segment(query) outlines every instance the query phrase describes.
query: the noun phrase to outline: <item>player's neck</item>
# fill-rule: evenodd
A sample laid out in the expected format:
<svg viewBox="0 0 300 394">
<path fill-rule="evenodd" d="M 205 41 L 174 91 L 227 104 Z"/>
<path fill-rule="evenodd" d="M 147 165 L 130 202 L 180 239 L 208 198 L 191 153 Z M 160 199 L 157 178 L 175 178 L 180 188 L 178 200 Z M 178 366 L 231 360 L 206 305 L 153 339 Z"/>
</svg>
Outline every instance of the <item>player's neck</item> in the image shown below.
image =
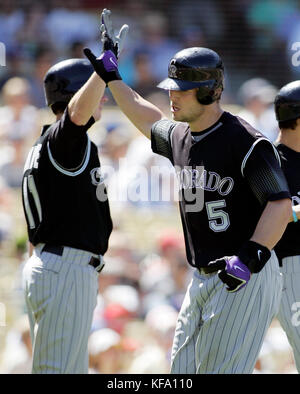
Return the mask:
<svg viewBox="0 0 300 394">
<path fill-rule="evenodd" d="M 205 130 L 210 127 L 215 123 L 216 123 L 221 116 L 224 111 L 223 110 L 218 103 L 213 103 L 215 104 L 206 106 L 205 110 L 195 121 L 191 122 L 189 122 L 190 130 L 193 132 L 200 132 Z"/>
<path fill-rule="evenodd" d="M 282 132 L 281 130 L 279 137 L 279 143 L 283 144 L 289 148 L 297 152 L 300 152 L 300 130 L 296 129 L 298 130 L 285 130 Z"/>
</svg>

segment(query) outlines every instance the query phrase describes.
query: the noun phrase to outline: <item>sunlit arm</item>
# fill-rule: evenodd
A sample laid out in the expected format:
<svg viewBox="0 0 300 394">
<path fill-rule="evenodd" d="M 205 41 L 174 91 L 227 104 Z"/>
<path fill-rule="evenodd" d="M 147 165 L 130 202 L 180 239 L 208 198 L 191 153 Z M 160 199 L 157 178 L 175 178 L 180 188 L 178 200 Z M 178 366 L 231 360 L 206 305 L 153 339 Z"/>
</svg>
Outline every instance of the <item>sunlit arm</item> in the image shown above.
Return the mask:
<svg viewBox="0 0 300 394">
<path fill-rule="evenodd" d="M 151 128 L 153 124 L 157 121 L 166 117 L 159 108 L 154 105 L 143 98 L 137 93 L 128 86 L 121 80 L 117 80 L 109 82 L 108 86 L 116 102 L 122 111 L 128 118 L 147 138 L 151 139 Z"/>
<path fill-rule="evenodd" d="M 292 214 L 292 207 L 290 199 L 283 199 L 281 200 L 273 201 L 269 201 L 266 206 L 261 216 L 251 240 L 256 242 L 267 247 L 269 250 L 273 249 L 282 236 L 284 232 Z"/>
<path fill-rule="evenodd" d="M 96 110 L 104 93 L 105 88 L 106 86 L 102 79 L 94 72 L 87 82 L 76 93 L 72 98 L 68 105 L 68 110 L 71 121 L 77 125 L 85 125 L 89 120 Z"/>
</svg>

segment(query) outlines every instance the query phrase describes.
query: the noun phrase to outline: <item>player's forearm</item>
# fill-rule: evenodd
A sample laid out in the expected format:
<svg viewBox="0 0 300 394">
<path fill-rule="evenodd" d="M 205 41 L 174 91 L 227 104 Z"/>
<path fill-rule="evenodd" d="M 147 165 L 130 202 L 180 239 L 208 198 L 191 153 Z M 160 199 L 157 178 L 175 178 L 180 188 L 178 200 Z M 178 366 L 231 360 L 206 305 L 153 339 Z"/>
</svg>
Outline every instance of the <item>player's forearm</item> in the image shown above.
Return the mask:
<svg viewBox="0 0 300 394">
<path fill-rule="evenodd" d="M 264 210 L 261 216 L 251 240 L 265 246 L 270 250 L 272 250 L 282 236 L 285 230 L 291 216 L 292 209 L 291 200 L 289 199 L 283 199 L 281 200 L 273 201 L 269 201 Z"/>
<path fill-rule="evenodd" d="M 68 106 L 69 114 L 71 121 L 77 125 L 85 125 L 89 120 L 99 105 L 101 99 L 104 93 L 105 88 L 105 84 L 101 78 L 94 72 L 86 83 L 72 98 Z"/>
<path fill-rule="evenodd" d="M 122 81 L 118 80 L 109 82 L 108 86 L 116 102 L 122 111 L 128 118 L 147 138 L 151 138 L 151 128 L 154 123 L 159 120 L 167 117 L 156 106 L 144 99 L 137 93 L 128 86 Z"/>
</svg>

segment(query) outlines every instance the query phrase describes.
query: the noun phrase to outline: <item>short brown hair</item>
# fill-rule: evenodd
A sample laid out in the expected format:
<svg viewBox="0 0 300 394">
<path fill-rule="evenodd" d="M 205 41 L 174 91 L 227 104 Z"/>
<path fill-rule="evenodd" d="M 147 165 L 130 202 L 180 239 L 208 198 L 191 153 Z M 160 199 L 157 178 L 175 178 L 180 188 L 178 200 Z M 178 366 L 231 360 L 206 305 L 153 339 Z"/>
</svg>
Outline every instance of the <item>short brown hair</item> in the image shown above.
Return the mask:
<svg viewBox="0 0 300 394">
<path fill-rule="evenodd" d="M 290 129 L 295 130 L 297 126 L 297 119 L 299 119 L 300 118 L 296 118 L 296 119 L 280 121 L 278 123 L 280 129 Z"/>
</svg>

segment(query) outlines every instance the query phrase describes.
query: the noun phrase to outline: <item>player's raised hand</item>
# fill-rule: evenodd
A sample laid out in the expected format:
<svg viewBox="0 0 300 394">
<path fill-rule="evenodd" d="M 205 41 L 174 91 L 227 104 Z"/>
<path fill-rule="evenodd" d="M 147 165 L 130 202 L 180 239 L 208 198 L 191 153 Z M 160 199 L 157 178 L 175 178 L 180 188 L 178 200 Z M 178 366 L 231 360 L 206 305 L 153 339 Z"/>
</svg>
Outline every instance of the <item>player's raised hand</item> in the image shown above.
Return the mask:
<svg viewBox="0 0 300 394">
<path fill-rule="evenodd" d="M 118 68 L 118 62 L 116 56 L 112 50 L 108 50 L 104 52 L 97 58 L 89 48 L 84 48 L 83 52 L 90 62 L 94 68 L 95 72 L 99 75 L 106 84 L 114 80 L 120 80 L 122 79 L 119 73 Z"/>
<path fill-rule="evenodd" d="M 101 40 L 103 43 L 103 47 L 104 51 L 110 50 L 114 52 L 115 56 L 118 58 L 124 46 L 125 39 L 129 29 L 129 27 L 126 23 L 122 26 L 118 34 L 115 34 L 112 24 L 111 17 L 111 11 L 105 8 L 102 12 L 101 17 L 101 24 L 100 28 L 101 36 Z"/>
</svg>

